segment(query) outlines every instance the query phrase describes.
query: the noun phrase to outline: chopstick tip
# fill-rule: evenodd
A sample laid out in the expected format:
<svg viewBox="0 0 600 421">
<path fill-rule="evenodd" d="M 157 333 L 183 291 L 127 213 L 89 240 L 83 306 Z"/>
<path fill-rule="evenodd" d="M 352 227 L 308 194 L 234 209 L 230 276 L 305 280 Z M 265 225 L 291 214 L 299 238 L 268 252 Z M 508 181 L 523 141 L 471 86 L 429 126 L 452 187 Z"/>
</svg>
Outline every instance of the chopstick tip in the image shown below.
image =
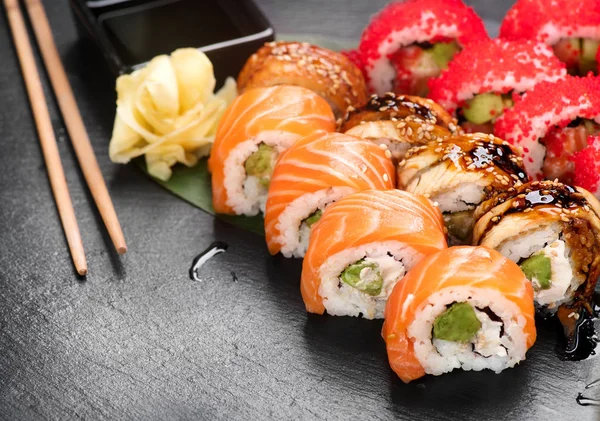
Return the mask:
<svg viewBox="0 0 600 421">
<path fill-rule="evenodd" d="M 117 247 L 117 252 L 121 255 L 125 254 L 127 251 L 127 247 L 126 245 L 122 245 Z"/>
<path fill-rule="evenodd" d="M 76 269 L 78 270 L 77 271 L 80 276 L 86 276 L 88 272 L 88 271 L 87 267 L 81 267 Z"/>
</svg>

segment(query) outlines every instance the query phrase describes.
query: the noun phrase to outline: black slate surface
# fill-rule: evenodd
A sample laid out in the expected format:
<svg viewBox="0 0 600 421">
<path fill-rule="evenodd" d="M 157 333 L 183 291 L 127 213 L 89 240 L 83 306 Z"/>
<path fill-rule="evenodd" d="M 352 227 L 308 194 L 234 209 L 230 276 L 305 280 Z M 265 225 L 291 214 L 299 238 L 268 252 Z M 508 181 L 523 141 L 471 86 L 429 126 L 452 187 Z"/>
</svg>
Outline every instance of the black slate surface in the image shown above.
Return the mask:
<svg viewBox="0 0 600 421">
<path fill-rule="evenodd" d="M 269 257 L 261 238 L 229 226 L 171 196 L 131 166 L 111 165 L 106 153 L 114 115 L 114 82 L 93 49 L 79 41 L 65 0 L 44 1 L 56 40 L 127 238 L 130 252 L 121 258 L 115 256 L 82 179 L 55 104 L 50 104 L 64 165 L 88 257 L 90 273 L 84 281 L 75 276 L 47 180 L 36 133 L 4 13 L 0 13 L 0 418 L 9 420 L 32 419 L 432 419 L 493 420 L 497 419 L 560 420 L 598 420 L 598 408 L 577 406 L 575 398 L 590 381 L 600 378 L 600 358 L 579 362 L 560 362 L 556 354 L 555 325 L 541 323 L 538 338 L 525 363 L 498 376 L 490 373 L 454 373 L 438 378 L 428 377 L 405 386 L 388 368 L 379 323 L 347 318 L 307 316 L 298 290 L 300 262 Z M 357 38 L 368 17 L 386 1 L 259 0 L 261 6 L 281 33 L 310 33 Z M 193 283 L 186 274 L 193 257 L 215 239 L 230 243 L 229 251 L 212 259 L 202 270 L 203 282 Z M 471 1 L 486 19 L 498 18 L 509 6 L 510 1 Z M 590 389 L 586 394 L 600 399 L 600 389 Z"/>
</svg>

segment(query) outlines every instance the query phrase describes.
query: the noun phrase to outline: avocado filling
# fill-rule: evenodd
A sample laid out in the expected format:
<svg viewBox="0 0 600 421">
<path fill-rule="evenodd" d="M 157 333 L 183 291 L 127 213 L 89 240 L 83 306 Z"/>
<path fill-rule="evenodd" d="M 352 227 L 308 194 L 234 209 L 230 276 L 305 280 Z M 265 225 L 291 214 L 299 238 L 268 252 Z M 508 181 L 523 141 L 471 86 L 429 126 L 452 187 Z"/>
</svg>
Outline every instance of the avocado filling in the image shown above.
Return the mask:
<svg viewBox="0 0 600 421">
<path fill-rule="evenodd" d="M 364 258 L 350 265 L 341 273 L 340 278 L 343 282 L 352 287 L 371 296 L 376 296 L 381 293 L 383 285 L 383 278 L 379 266 L 374 263 L 366 263 Z"/>
<path fill-rule="evenodd" d="M 451 61 L 455 54 L 459 52 L 460 48 L 456 42 L 450 42 L 448 43 L 438 43 L 434 44 L 431 48 L 424 50 L 424 52 L 430 54 L 433 59 L 440 70 L 444 70 L 448 67 L 448 63 Z"/>
<path fill-rule="evenodd" d="M 513 106 L 511 95 L 507 94 L 502 95 L 494 93 L 483 93 L 474 96 L 472 99 L 468 100 L 462 110 L 462 115 L 468 122 L 479 125 L 495 122 L 497 118 L 501 116 L 505 108 L 509 108 Z"/>
<path fill-rule="evenodd" d="M 317 222 L 319 221 L 323 213 L 323 211 L 319 209 L 318 209 L 314 212 L 308 217 L 302 221 L 304 223 L 310 228 Z"/>
<path fill-rule="evenodd" d="M 244 164 L 244 166 L 247 176 L 253 176 L 259 179 L 260 184 L 265 187 L 269 187 L 270 179 L 275 162 L 277 154 L 274 147 L 267 145 L 264 143 L 260 143 L 257 150 L 248 157 Z"/>
<path fill-rule="evenodd" d="M 526 259 L 519 264 L 520 267 L 523 272 L 530 281 L 536 280 L 541 289 L 549 289 L 551 286 L 551 278 L 552 270 L 550 258 L 542 254 L 537 254 Z"/>
<path fill-rule="evenodd" d="M 454 239 L 458 240 L 459 243 L 469 242 L 471 237 L 473 226 L 473 211 L 470 210 L 451 213 L 445 213 L 443 216 L 449 236 Z"/>
<path fill-rule="evenodd" d="M 460 342 L 464 343 L 469 342 L 476 336 L 481 327 L 481 322 L 477 317 L 474 308 L 467 302 L 453 303 L 449 308 L 436 318 L 433 324 L 433 338 L 454 342 Z"/>
<path fill-rule="evenodd" d="M 428 92 L 428 83 L 429 79 L 439 76 L 440 72 L 447 68 L 454 55 L 460 51 L 460 46 L 454 41 L 431 44 L 427 42 L 414 44 L 401 49 L 392 55 L 390 59 L 397 71 L 397 78 L 395 82 L 395 89 L 396 91 L 414 95 L 426 96 Z"/>
<path fill-rule="evenodd" d="M 572 38 L 570 39 L 564 39 L 555 44 L 553 48 L 557 58 L 566 64 L 568 73 L 572 75 L 586 76 L 590 71 L 598 75 L 598 66 L 597 57 L 600 41 L 582 38 Z"/>
</svg>

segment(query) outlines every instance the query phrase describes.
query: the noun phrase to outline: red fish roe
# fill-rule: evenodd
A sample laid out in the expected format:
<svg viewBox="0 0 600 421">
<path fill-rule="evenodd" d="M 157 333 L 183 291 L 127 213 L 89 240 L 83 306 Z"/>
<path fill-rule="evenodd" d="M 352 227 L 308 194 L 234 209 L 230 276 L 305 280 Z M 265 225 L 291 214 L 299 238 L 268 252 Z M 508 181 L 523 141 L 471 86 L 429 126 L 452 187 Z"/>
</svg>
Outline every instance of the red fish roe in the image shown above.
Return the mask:
<svg viewBox="0 0 600 421">
<path fill-rule="evenodd" d="M 495 135 L 514 144 L 522 143 L 527 140 L 537 140 L 544 137 L 554 126 L 564 127 L 578 117 L 593 120 L 600 118 L 600 77 L 578 77 L 568 76 L 556 82 L 542 82 L 516 102 L 513 108 L 507 111 L 500 117 L 495 126 Z"/>
<path fill-rule="evenodd" d="M 508 39 L 537 39 L 552 45 L 562 38 L 600 38 L 600 1 L 593 0 L 518 0 L 509 11 L 503 21 L 500 30 L 500 37 Z"/>
<path fill-rule="evenodd" d="M 374 91 L 381 94 L 392 89 L 391 79 L 395 76 L 395 70 L 388 60 L 401 48 L 416 43 L 456 40 L 460 46 L 464 46 L 470 42 L 489 39 L 483 23 L 477 14 L 460 0 L 406 0 L 392 2 L 374 17 L 369 25 L 363 32 L 359 47 L 362 58 L 365 64 L 368 82 Z"/>
<path fill-rule="evenodd" d="M 575 170 L 574 165 L 571 161 L 573 154 L 587 147 L 588 143 L 589 132 L 586 127 L 581 125 L 577 127 L 554 128 L 544 137 L 543 141 L 546 147 L 546 155 L 542 169 L 546 178 L 551 180 L 558 179 L 562 182 L 568 184 L 572 184 Z"/>
<path fill-rule="evenodd" d="M 525 163 L 528 171 L 533 178 L 538 179 L 543 177 L 542 168 L 545 152 L 545 148 L 540 145 L 548 133 L 557 127 L 561 128 L 566 126 L 577 118 L 600 121 L 600 77 L 587 77 L 583 78 L 568 76 L 563 79 L 553 83 L 543 82 L 537 85 L 525 95 L 516 101 L 514 107 L 506 111 L 497 121 L 495 127 L 495 135 L 521 147 L 525 154 Z"/>
<path fill-rule="evenodd" d="M 358 49 L 355 49 L 351 50 L 347 50 L 341 51 L 341 55 L 342 54 L 348 58 L 362 71 L 363 75 L 365 75 L 365 65 L 361 55 Z"/>
<path fill-rule="evenodd" d="M 575 169 L 574 184 L 578 185 L 599 196 L 600 168 L 600 136 L 590 136 L 588 139 L 588 147 L 576 153 L 571 157 L 571 161 L 574 163 Z"/>
<path fill-rule="evenodd" d="M 501 93 L 507 93 L 511 91 L 522 92 L 529 90 L 538 83 L 544 81 L 554 81 L 566 76 L 566 66 L 555 57 L 551 48 L 543 44 L 532 41 L 510 41 L 497 39 L 493 40 L 472 43 L 454 57 L 449 66 L 438 78 L 430 80 L 429 84 L 430 90 L 429 97 L 447 109 L 451 113 L 463 105 L 465 101 L 477 94 L 488 92 Z"/>
</svg>

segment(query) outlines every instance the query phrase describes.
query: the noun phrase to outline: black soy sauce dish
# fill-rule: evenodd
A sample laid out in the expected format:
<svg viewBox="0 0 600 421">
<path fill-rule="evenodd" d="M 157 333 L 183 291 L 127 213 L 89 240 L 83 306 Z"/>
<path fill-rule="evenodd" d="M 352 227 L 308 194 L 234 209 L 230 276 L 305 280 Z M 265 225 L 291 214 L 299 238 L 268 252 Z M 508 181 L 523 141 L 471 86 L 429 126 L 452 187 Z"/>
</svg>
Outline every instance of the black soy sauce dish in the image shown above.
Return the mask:
<svg viewBox="0 0 600 421">
<path fill-rule="evenodd" d="M 238 74 L 247 58 L 265 43 L 274 39 L 274 31 L 268 20 L 252 0 L 69 0 L 78 28 L 83 35 L 90 37 L 99 48 L 115 76 L 132 71 L 141 67 L 154 57 L 161 54 L 168 54 L 179 48 L 193 47 L 205 52 L 214 65 L 218 86 L 222 84 L 227 76 L 234 76 Z"/>
</svg>

